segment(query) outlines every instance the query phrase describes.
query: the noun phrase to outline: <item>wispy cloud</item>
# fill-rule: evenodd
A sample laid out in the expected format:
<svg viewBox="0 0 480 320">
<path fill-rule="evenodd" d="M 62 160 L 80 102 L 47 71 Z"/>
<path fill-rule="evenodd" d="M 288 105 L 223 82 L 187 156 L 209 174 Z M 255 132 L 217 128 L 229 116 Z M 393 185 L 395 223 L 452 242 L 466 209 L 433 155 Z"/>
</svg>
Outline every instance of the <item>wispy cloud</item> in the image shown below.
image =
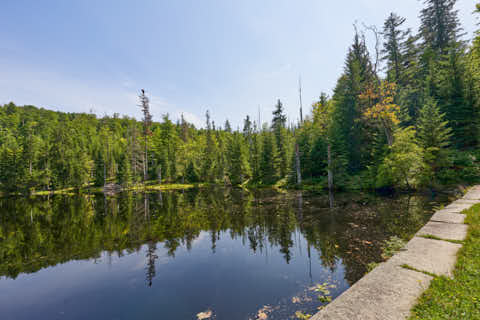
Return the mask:
<svg viewBox="0 0 480 320">
<path fill-rule="evenodd" d="M 138 105 L 138 92 L 135 87 L 135 82 L 128 78 L 118 82 L 119 86 L 98 84 L 93 81 L 82 81 L 51 71 L 46 71 L 33 68 L 26 68 L 22 66 L 2 65 L 3 75 L 0 79 L 0 103 L 3 104 L 12 101 L 19 105 L 29 104 L 41 107 L 69 112 L 92 112 L 100 116 L 117 114 L 141 118 L 141 111 Z M 161 96 L 147 92 L 151 102 L 151 111 L 156 121 L 160 121 L 162 115 L 169 114 L 172 120 L 176 121 L 183 114 L 186 120 L 198 127 L 202 126 L 202 122 L 196 114 L 187 111 Z"/>
</svg>

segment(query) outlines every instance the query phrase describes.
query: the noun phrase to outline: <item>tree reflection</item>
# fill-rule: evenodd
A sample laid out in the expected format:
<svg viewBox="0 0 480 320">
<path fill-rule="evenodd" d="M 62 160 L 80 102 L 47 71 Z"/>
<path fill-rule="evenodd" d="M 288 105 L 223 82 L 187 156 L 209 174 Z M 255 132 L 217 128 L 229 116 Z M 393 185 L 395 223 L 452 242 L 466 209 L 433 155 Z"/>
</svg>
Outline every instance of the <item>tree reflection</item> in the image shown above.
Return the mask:
<svg viewBox="0 0 480 320">
<path fill-rule="evenodd" d="M 147 246 L 147 252 L 146 256 L 147 260 L 146 275 L 146 281 L 148 286 L 151 287 L 153 282 L 153 279 L 155 276 L 156 271 L 155 266 L 155 260 L 158 259 L 158 255 L 156 255 L 156 243 L 152 241 L 148 241 Z"/>
<path fill-rule="evenodd" d="M 152 195 L 139 193 L 124 193 L 116 196 L 88 195 L 71 197 L 67 196 L 27 199 L 0 199 L 0 276 L 15 278 L 20 274 L 35 272 L 42 268 L 75 259 L 86 259 L 99 258 L 103 251 L 120 255 L 131 252 L 138 252 L 146 243 L 146 284 L 151 287 L 155 274 L 155 263 L 158 258 L 156 251 L 158 244 L 166 248 L 170 257 L 175 257 L 175 253 L 181 245 L 191 251 L 193 242 L 203 232 L 210 234 L 211 250 L 215 253 L 217 243 L 223 236 L 241 240 L 252 252 L 267 255 L 268 246 L 281 253 L 286 263 L 297 258 L 292 253 L 292 247 L 302 244 L 298 240 L 300 235 L 306 240 L 308 260 L 318 256 L 325 267 L 335 270 L 340 260 L 344 264 L 347 280 L 351 283 L 357 281 L 365 272 L 368 263 L 381 260 L 381 242 L 393 235 L 406 238 L 416 232 L 429 217 L 424 213 L 431 208 L 430 200 L 419 196 L 403 196 L 396 198 L 376 198 L 371 196 L 337 195 L 334 208 L 332 195 L 311 195 L 299 193 L 279 193 L 269 190 L 252 193 L 240 189 L 208 188 L 188 190 L 183 192 L 165 192 Z"/>
</svg>

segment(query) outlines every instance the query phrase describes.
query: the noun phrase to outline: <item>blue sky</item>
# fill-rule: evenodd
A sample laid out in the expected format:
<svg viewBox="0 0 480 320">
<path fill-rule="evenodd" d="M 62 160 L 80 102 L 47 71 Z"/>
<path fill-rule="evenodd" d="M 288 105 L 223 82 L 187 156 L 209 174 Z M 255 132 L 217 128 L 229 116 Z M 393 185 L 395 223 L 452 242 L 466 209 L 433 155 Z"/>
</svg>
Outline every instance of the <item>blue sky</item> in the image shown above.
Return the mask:
<svg viewBox="0 0 480 320">
<path fill-rule="evenodd" d="M 302 76 L 304 108 L 309 110 L 312 103 L 322 91 L 330 93 L 342 71 L 345 55 L 353 36 L 353 23 L 382 26 L 385 18 L 393 11 L 407 18 L 407 26 L 418 30 L 418 14 L 423 4 L 416 0 L 340 0 L 334 1 L 308 0 L 215 0 L 128 1 L 124 0 L 83 1 L 45 0 L 2 0 L 0 4 L 0 103 L 31 104 L 51 109 L 73 112 L 87 112 L 91 110 L 100 115 L 117 113 L 140 117 L 136 94 L 143 87 L 151 97 L 153 118 L 159 121 L 162 114 L 167 113 L 175 120 L 182 112 L 187 119 L 197 125 L 203 125 L 206 109 L 210 111 L 215 122 L 222 125 L 227 117 L 236 127 L 248 113 L 256 119 L 260 106 L 262 122 L 270 119 L 275 100 L 279 98 L 284 102 L 290 120 L 295 121 L 298 116 L 298 76 Z M 475 0 L 458 0 L 460 17 L 468 39 L 474 35 L 476 19 L 471 13 L 474 9 Z"/>
</svg>

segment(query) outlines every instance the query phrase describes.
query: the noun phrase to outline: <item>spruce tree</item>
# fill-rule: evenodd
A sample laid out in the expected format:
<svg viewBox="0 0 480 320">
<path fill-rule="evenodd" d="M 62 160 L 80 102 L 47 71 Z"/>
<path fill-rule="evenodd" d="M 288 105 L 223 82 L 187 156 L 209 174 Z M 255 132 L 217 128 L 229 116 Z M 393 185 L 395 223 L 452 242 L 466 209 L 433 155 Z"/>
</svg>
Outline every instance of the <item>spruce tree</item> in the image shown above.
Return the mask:
<svg viewBox="0 0 480 320">
<path fill-rule="evenodd" d="M 428 170 L 431 170 L 431 176 L 429 176 L 426 171 L 424 175 L 431 183 L 432 179 L 437 179 L 437 174 L 440 168 L 448 166 L 449 162 L 448 155 L 448 148 L 450 145 L 450 141 L 452 134 L 452 130 L 448 126 L 448 121 L 444 120 L 445 115 L 441 113 L 439 108 L 433 98 L 429 97 L 419 113 L 419 117 L 417 123 L 417 135 L 419 144 L 424 150 L 424 160 Z"/>
<path fill-rule="evenodd" d="M 261 183 L 265 185 L 270 185 L 274 184 L 277 180 L 276 161 L 276 148 L 275 141 L 271 132 L 265 130 L 262 135 L 263 137 L 263 143 L 259 170 Z"/>
<path fill-rule="evenodd" d="M 234 132 L 231 144 L 227 147 L 229 163 L 228 170 L 228 175 L 231 185 L 239 185 L 243 183 L 249 174 L 249 169 L 247 160 L 245 152 L 242 144 L 243 138 L 238 132 Z"/>
<path fill-rule="evenodd" d="M 232 130 L 231 125 L 228 119 L 225 122 L 225 128 L 224 130 L 229 133 L 232 133 Z"/>
<path fill-rule="evenodd" d="M 277 157 L 276 162 L 278 166 L 280 178 L 286 177 L 288 170 L 288 150 L 286 132 L 286 117 L 284 113 L 282 101 L 278 100 L 273 112 L 272 127 L 275 138 L 276 145 L 277 151 Z"/>
<path fill-rule="evenodd" d="M 394 82 L 399 85 L 403 82 L 404 76 L 405 61 L 404 52 L 407 48 L 406 40 L 410 32 L 409 30 L 405 31 L 400 29 L 406 20 L 406 19 L 399 16 L 392 12 L 386 21 L 385 21 L 382 35 L 385 39 L 382 52 L 383 58 L 387 65 L 387 81 Z"/>
<path fill-rule="evenodd" d="M 351 173 L 357 172 L 369 162 L 369 155 L 368 146 L 370 145 L 369 136 L 363 122 L 358 120 L 362 119 L 363 107 L 358 96 L 368 88 L 376 83 L 377 79 L 375 75 L 367 48 L 364 37 L 356 31 L 353 43 L 348 52 L 344 69 L 344 74 L 340 77 L 334 90 L 333 98 L 335 107 L 333 113 L 335 130 L 337 137 L 331 142 L 342 143 L 342 145 L 332 145 L 332 148 L 338 150 L 344 150 L 348 160 L 348 168 Z"/>
<path fill-rule="evenodd" d="M 433 48 L 436 53 L 445 53 L 445 50 L 454 42 L 459 41 L 462 29 L 459 22 L 458 16 L 458 12 L 455 8 L 457 0 L 424 0 L 425 7 L 420 14 L 421 21 L 420 32 L 424 41 L 424 46 Z"/>
<path fill-rule="evenodd" d="M 212 125 L 210 121 L 210 114 L 207 109 L 206 116 L 205 143 L 203 151 L 201 166 L 201 170 L 200 179 L 206 182 L 214 182 L 215 178 L 214 171 L 215 164 L 216 146 L 215 139 L 213 133 Z"/>
<path fill-rule="evenodd" d="M 253 129 L 255 133 L 252 135 L 252 139 L 251 146 L 249 154 L 249 162 L 252 173 L 252 181 L 255 183 L 259 183 L 261 179 L 260 165 L 261 159 L 261 144 L 260 133 L 257 129 L 256 123 L 254 123 L 254 129 Z"/>
<path fill-rule="evenodd" d="M 432 64 L 432 71 L 431 80 L 434 96 L 438 102 L 440 109 L 446 116 L 453 131 L 453 141 L 458 148 L 467 148 L 476 146 L 478 142 L 478 136 L 479 114 L 477 108 L 467 99 L 466 95 L 468 87 L 466 83 L 467 77 L 466 55 L 462 43 L 455 43 L 448 50 L 446 54 L 444 54 L 438 59 L 436 64 Z"/>
<path fill-rule="evenodd" d="M 442 114 L 437 104 L 433 98 L 428 98 L 424 106 L 420 111 L 417 123 L 417 133 L 419 144 L 425 149 L 434 149 L 438 150 L 446 148 L 450 145 L 450 139 L 452 135 L 452 129 L 448 125 L 448 121 L 444 120 L 446 114 Z"/>
</svg>

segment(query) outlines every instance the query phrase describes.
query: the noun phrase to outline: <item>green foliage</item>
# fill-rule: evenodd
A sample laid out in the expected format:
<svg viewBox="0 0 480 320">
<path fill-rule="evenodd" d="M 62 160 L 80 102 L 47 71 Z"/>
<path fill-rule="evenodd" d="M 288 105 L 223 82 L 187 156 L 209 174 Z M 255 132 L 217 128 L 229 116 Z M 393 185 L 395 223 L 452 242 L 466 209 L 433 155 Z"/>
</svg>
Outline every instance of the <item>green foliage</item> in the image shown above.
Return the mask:
<svg viewBox="0 0 480 320">
<path fill-rule="evenodd" d="M 453 42 L 459 39 L 459 34 L 461 30 L 460 23 L 458 19 L 458 12 L 455 8 L 456 0 L 424 0 L 425 6 L 422 10 L 420 16 L 421 20 L 420 33 L 423 38 L 425 46 L 429 46 L 438 52 L 446 49 Z"/>
<path fill-rule="evenodd" d="M 260 182 L 265 185 L 272 185 L 278 180 L 276 159 L 277 157 L 276 144 L 272 133 L 264 130 L 262 140 L 263 141 L 262 152 L 260 162 Z"/>
<path fill-rule="evenodd" d="M 411 320 L 418 319 L 480 319 L 480 302 L 479 298 L 480 286 L 480 205 L 476 205 L 463 212 L 467 215 L 466 222 L 469 226 L 467 237 L 462 248 L 459 252 L 453 278 L 443 276 L 434 278 L 429 287 L 420 298 L 418 305 L 413 308 L 412 313 Z"/>
<path fill-rule="evenodd" d="M 438 173 L 438 178 L 442 184 L 466 183 L 478 183 L 480 175 L 480 170 L 479 155 L 471 152 L 453 151 L 451 154 L 451 164 L 449 168 L 445 168 L 441 169 Z"/>
<path fill-rule="evenodd" d="M 384 242 L 383 250 L 382 254 L 382 258 L 386 260 L 393 256 L 394 254 L 398 252 L 406 245 L 406 241 L 396 236 L 392 236 L 392 237 Z"/>
<path fill-rule="evenodd" d="M 257 184 L 271 185 L 286 177 L 290 166 L 291 146 L 291 131 L 285 127 L 285 117 L 282 110 L 274 117 L 275 125 L 270 130 L 266 127 L 261 130 L 248 119 L 243 132 L 215 129 L 207 112 L 206 128 L 198 130 L 183 119 L 175 125 L 165 114 L 160 122 L 151 122 L 151 114 L 147 114 L 147 123 L 128 118 L 110 117 L 97 118 L 93 115 L 55 112 L 28 106 L 18 107 L 11 103 L 0 107 L 0 191 L 8 193 L 22 192 L 26 193 L 62 189 L 70 187 L 81 188 L 89 185 L 102 186 L 107 183 L 118 183 L 128 187 L 144 180 L 144 167 L 147 171 L 147 177 L 161 183 L 192 182 L 204 182 L 221 183 L 228 181 L 234 185 L 242 184 L 248 180 Z M 148 164 L 146 169 L 145 157 L 148 152 Z M 282 147 L 276 147 L 279 140 Z"/>
<path fill-rule="evenodd" d="M 302 123 L 288 125 L 284 107 L 279 99 L 274 108 L 271 124 L 255 123 L 249 115 L 244 119 L 242 131 L 234 129 L 227 119 L 223 130 L 215 125 L 207 110 L 205 128 L 197 129 L 182 116 L 176 124 L 165 114 L 159 122 L 153 122 L 148 98 L 143 90 L 139 97 L 143 115 L 142 121 L 116 115 L 99 118 L 90 114 L 69 114 L 39 109 L 32 106 L 17 107 L 13 102 L 0 107 L 0 190 L 5 193 L 44 191 L 109 183 L 135 184 L 143 180 L 155 180 L 160 183 L 193 182 L 244 184 L 264 186 L 296 182 L 296 146 L 299 152 L 300 171 L 304 184 L 318 184 L 317 188 L 327 188 L 327 173 L 331 172 L 334 188 L 415 188 L 479 180 L 479 154 L 475 154 L 480 144 L 480 30 L 471 44 L 461 40 L 461 27 L 454 0 L 424 0 L 424 7 L 420 14 L 420 29 L 418 35 L 404 27 L 406 19 L 392 13 L 388 16 L 380 33 L 374 60 L 368 49 L 365 32 L 355 26 L 353 41 L 347 52 L 343 72 L 339 77 L 331 98 L 323 93 L 313 105 L 311 114 L 304 117 Z M 384 69 L 385 79 L 378 72 Z"/>
<path fill-rule="evenodd" d="M 368 264 L 367 267 L 367 273 L 370 272 L 374 269 L 379 265 L 379 264 L 380 263 L 372 262 Z"/>
<path fill-rule="evenodd" d="M 227 156 L 229 160 L 228 173 L 229 180 L 232 185 L 239 185 L 243 183 L 250 174 L 249 164 L 247 160 L 246 151 L 243 142 L 243 138 L 240 133 L 236 132 L 233 136 L 233 138 L 229 146 Z"/>
<path fill-rule="evenodd" d="M 419 113 L 419 118 L 417 122 L 417 132 L 419 143 L 425 150 L 432 152 L 437 152 L 442 149 L 447 148 L 450 144 L 450 140 L 452 129 L 448 127 L 448 121 L 444 121 L 444 114 L 441 114 L 436 102 L 431 98 L 426 101 L 426 103 Z"/>
<path fill-rule="evenodd" d="M 384 158 L 383 162 L 380 166 L 377 178 L 377 187 L 382 187 L 399 185 L 411 189 L 417 187 L 420 183 L 421 174 L 425 168 L 423 157 L 423 149 L 417 144 L 415 136 L 415 129 L 411 127 L 408 127 L 404 129 L 397 129 L 394 135 L 395 141 L 391 147 L 388 155 Z"/>
<path fill-rule="evenodd" d="M 296 319 L 305 320 L 307 320 L 311 318 L 313 316 L 309 314 L 304 314 L 304 313 L 300 311 L 296 311 L 295 315 Z"/>
<path fill-rule="evenodd" d="M 406 19 L 399 16 L 392 12 L 385 22 L 382 35 L 383 35 L 385 40 L 382 52 L 384 61 L 386 61 L 387 67 L 387 80 L 390 82 L 394 82 L 398 84 L 402 83 L 404 80 L 406 61 L 406 55 L 405 51 L 409 48 L 406 46 L 405 39 L 409 36 L 410 30 L 404 31 L 399 28 L 405 23 Z"/>
<path fill-rule="evenodd" d="M 197 171 L 193 162 L 194 161 L 190 161 L 186 169 L 185 176 L 185 177 L 188 182 L 195 183 L 200 181 Z"/>
<path fill-rule="evenodd" d="M 289 163 L 288 150 L 289 146 L 287 142 L 286 117 L 284 114 L 283 105 L 280 100 L 278 100 L 274 112 L 273 110 L 272 128 L 275 138 L 276 152 L 276 161 L 277 165 L 278 173 L 280 177 L 285 177 L 288 172 Z"/>
<path fill-rule="evenodd" d="M 417 133 L 419 144 L 424 150 L 424 160 L 431 175 L 424 174 L 424 177 L 432 183 L 437 179 L 438 171 L 449 166 L 450 164 L 449 153 L 450 139 L 452 135 L 452 129 L 448 125 L 448 121 L 444 121 L 444 114 L 441 114 L 436 102 L 432 98 L 428 98 L 424 107 L 420 110 L 417 122 Z"/>
</svg>

